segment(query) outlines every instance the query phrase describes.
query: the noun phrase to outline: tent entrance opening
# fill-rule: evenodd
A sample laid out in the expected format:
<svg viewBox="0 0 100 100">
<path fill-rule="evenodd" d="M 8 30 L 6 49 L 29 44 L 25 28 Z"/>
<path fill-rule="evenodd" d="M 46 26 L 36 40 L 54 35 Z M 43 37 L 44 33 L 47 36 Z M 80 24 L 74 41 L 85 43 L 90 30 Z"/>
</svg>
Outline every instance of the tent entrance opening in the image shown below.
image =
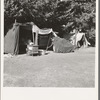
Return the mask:
<svg viewBox="0 0 100 100">
<path fill-rule="evenodd" d="M 28 30 L 22 27 L 20 27 L 19 38 L 19 54 L 23 54 L 26 53 L 26 50 L 29 39 L 30 40 L 33 42 L 32 30 Z"/>
</svg>

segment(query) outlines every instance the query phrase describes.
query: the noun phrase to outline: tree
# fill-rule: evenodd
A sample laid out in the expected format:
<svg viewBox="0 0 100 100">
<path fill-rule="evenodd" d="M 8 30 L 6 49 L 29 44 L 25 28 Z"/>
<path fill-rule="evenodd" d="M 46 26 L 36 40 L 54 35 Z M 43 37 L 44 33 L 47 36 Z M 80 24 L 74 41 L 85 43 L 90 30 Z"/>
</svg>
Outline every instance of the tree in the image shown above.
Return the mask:
<svg viewBox="0 0 100 100">
<path fill-rule="evenodd" d="M 18 22 L 22 23 L 32 21 L 41 28 L 53 28 L 54 31 L 58 31 L 59 32 L 59 36 L 63 37 L 63 33 L 69 34 L 71 30 L 75 28 L 79 29 L 80 28 L 84 31 L 89 34 L 88 36 L 92 37 L 93 36 L 95 37 L 95 33 L 92 32 L 95 32 L 95 19 L 96 5 L 96 1 L 94 0 L 87 0 L 87 2 L 77 2 L 74 0 L 67 0 L 63 1 L 57 0 L 5 0 L 4 16 L 5 26 L 4 25 L 5 30 L 7 30 L 9 25 L 13 24 L 16 18 Z M 90 38 L 93 39 L 95 39 L 94 38 Z M 90 35 L 91 34 L 92 34 L 94 35 Z M 88 39 L 90 39 L 89 37 Z"/>
</svg>

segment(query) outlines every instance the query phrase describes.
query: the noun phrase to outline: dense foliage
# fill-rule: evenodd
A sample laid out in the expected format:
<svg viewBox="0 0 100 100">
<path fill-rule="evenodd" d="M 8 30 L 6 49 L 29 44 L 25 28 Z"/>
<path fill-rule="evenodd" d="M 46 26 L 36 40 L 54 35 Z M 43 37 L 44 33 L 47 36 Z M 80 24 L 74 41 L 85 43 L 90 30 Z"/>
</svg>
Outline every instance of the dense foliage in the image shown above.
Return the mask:
<svg viewBox="0 0 100 100">
<path fill-rule="evenodd" d="M 96 1 L 94 0 L 89 0 L 86 2 L 77 2 L 73 0 L 67 0 L 63 1 L 55 0 L 4 0 L 5 7 L 4 10 L 5 32 L 12 24 L 12 22 L 13 24 L 16 18 L 17 22 L 22 22 L 20 23 L 32 21 L 41 28 L 50 27 L 48 28 L 53 28 L 54 30 L 59 32 L 59 36 L 63 37 L 63 33 L 69 34 L 71 30 L 75 28 L 78 29 L 82 29 L 83 32 L 84 30 L 87 34 L 88 40 L 94 42 L 91 44 L 95 43 L 95 23 Z"/>
</svg>

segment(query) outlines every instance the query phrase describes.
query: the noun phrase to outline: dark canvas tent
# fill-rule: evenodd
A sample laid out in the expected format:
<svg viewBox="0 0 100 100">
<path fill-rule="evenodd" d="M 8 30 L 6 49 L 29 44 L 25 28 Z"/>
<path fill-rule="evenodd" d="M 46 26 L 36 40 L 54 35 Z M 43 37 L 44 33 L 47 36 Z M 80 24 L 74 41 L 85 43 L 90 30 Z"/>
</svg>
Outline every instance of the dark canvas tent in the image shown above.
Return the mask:
<svg viewBox="0 0 100 100">
<path fill-rule="evenodd" d="M 31 22 L 29 23 L 22 24 L 20 23 L 14 23 L 13 27 L 11 27 L 13 28 L 9 30 L 4 38 L 4 53 L 8 53 L 17 54 L 22 52 L 25 52 L 26 48 L 25 50 L 25 44 L 26 44 L 28 39 L 32 40 L 33 42 L 32 28 L 32 26 L 35 24 Z M 24 48 L 24 51 L 23 50 Z"/>
<path fill-rule="evenodd" d="M 49 46 L 50 42 L 49 40 L 51 35 L 50 33 L 52 32 L 52 29 L 43 29 L 43 30 L 38 28 L 34 23 L 30 22 L 28 23 L 23 24 L 19 23 L 14 23 L 13 27 L 11 27 L 13 28 L 9 30 L 4 38 L 4 53 L 9 53 L 14 54 L 25 53 L 26 51 L 26 44 L 28 40 L 29 39 L 35 43 L 37 45 L 39 45 L 39 48 L 46 48 L 48 44 Z"/>
</svg>

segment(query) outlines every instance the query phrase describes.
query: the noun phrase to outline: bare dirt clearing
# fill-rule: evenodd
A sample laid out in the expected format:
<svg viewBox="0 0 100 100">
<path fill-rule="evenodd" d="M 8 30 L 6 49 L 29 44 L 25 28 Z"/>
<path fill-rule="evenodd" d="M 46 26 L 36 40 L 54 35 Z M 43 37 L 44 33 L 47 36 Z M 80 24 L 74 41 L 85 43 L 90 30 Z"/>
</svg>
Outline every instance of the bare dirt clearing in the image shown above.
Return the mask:
<svg viewBox="0 0 100 100">
<path fill-rule="evenodd" d="M 47 55 L 39 56 L 33 56 L 21 55 L 15 56 L 11 58 L 9 57 L 4 57 L 4 86 L 9 87 L 94 87 L 95 85 L 95 48 L 89 47 L 91 48 L 82 49 L 75 51 L 77 52 L 63 54 L 61 53 L 53 53 L 52 51 L 48 51 L 48 53 Z"/>
</svg>

